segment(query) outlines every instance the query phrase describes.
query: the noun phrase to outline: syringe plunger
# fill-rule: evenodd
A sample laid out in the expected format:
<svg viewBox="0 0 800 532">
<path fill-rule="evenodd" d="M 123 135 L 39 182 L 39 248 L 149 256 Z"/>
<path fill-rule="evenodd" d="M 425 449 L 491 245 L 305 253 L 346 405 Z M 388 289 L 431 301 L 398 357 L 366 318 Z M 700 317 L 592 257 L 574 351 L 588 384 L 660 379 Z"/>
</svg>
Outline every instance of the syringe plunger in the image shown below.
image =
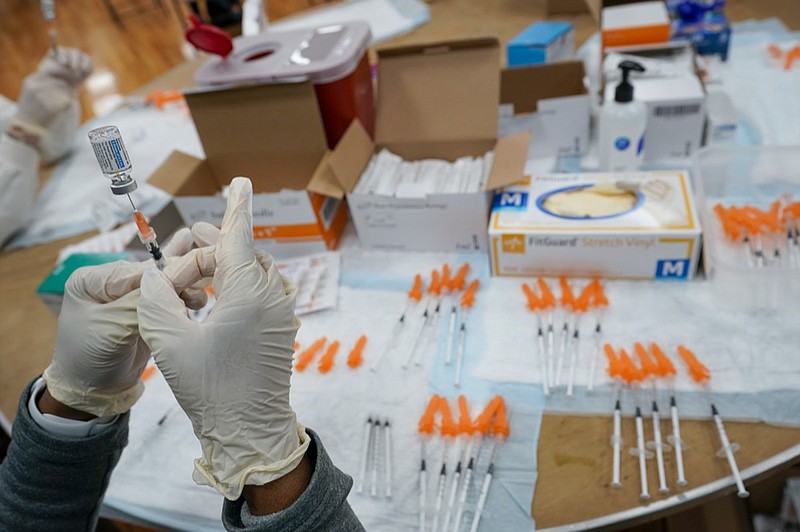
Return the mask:
<svg viewBox="0 0 800 532">
<path fill-rule="evenodd" d="M 123 142 L 119 129 L 115 126 L 105 126 L 89 131 L 88 136 L 103 175 L 111 180 L 111 191 L 116 195 L 122 195 L 129 194 L 137 189 L 137 183 L 131 176 L 132 165 Z"/>
</svg>

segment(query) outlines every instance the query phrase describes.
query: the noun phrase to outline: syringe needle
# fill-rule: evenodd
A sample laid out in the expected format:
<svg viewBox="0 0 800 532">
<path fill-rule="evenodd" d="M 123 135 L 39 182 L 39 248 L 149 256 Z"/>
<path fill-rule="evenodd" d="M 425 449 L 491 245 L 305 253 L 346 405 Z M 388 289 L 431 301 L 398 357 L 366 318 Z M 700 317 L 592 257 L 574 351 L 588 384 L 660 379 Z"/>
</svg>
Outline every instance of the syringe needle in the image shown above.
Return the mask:
<svg viewBox="0 0 800 532">
<path fill-rule="evenodd" d="M 136 211 L 138 210 L 135 205 L 131 198 L 130 194 L 126 194 L 127 198 L 128 198 L 131 205 L 134 211 Z"/>
</svg>

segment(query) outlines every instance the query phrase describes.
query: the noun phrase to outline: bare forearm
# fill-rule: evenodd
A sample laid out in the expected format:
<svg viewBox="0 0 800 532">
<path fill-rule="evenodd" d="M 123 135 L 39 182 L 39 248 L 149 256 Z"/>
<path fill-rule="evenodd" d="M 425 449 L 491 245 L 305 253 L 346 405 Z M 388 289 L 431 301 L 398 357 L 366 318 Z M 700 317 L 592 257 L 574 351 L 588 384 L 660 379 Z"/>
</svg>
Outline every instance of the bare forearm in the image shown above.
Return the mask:
<svg viewBox="0 0 800 532">
<path fill-rule="evenodd" d="M 313 472 L 313 468 L 309 458 L 306 454 L 295 469 L 290 473 L 279 479 L 260 486 L 248 485 L 244 487 L 243 495 L 251 514 L 257 516 L 272 514 L 284 510 L 293 504 L 303 493 L 309 485 Z"/>
</svg>

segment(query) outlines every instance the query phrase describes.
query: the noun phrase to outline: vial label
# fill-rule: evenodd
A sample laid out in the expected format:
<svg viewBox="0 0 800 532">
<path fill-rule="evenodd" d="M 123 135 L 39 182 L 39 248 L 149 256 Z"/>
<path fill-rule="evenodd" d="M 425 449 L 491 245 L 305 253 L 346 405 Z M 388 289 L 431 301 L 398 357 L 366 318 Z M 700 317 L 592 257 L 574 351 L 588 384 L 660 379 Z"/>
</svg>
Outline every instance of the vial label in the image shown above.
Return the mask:
<svg viewBox="0 0 800 532">
<path fill-rule="evenodd" d="M 124 171 L 128 171 L 132 168 L 126 149 L 119 139 L 112 139 L 107 141 L 93 142 L 92 146 L 99 165 L 103 174 L 115 174 Z"/>
</svg>

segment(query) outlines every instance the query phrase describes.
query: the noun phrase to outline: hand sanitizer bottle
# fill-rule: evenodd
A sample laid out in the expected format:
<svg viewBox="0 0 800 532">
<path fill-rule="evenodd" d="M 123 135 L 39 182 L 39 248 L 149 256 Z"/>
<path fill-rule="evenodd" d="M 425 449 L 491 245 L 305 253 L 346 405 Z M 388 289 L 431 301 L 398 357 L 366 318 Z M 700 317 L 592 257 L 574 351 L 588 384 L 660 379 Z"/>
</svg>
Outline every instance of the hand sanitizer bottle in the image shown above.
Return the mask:
<svg viewBox="0 0 800 532">
<path fill-rule="evenodd" d="M 629 79 L 631 71 L 644 72 L 644 67 L 638 63 L 626 60 L 620 63 L 619 67 L 622 71 L 622 80 L 616 88 L 614 100 L 605 102 L 601 110 L 599 124 L 598 152 L 601 170 L 614 172 L 619 171 L 634 171 L 640 168 L 643 157 L 645 138 L 646 114 L 646 107 L 644 103 L 634 100 L 634 88 Z"/>
</svg>

